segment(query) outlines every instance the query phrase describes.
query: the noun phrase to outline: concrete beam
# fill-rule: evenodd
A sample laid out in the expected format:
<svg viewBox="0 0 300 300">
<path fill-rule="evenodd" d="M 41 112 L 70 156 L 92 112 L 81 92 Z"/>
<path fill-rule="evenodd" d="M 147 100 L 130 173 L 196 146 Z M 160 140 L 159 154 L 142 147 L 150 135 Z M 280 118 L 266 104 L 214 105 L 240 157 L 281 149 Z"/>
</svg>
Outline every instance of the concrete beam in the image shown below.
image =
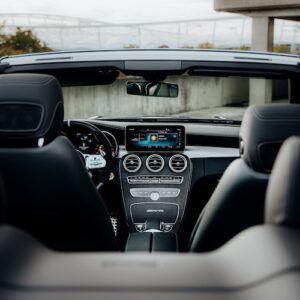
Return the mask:
<svg viewBox="0 0 300 300">
<path fill-rule="evenodd" d="M 264 17 L 266 16 L 275 18 L 279 18 L 288 20 L 299 21 L 300 19 L 300 8 L 294 8 L 292 9 L 285 9 L 271 10 L 265 11 L 267 10 L 255 11 L 251 11 L 241 12 L 241 14 L 242 14 L 249 17 Z"/>
<path fill-rule="evenodd" d="M 233 12 L 259 11 L 264 10 L 280 9 L 295 8 L 299 8 L 300 6 L 299 0 L 214 0 L 214 8 L 216 11 Z"/>
</svg>

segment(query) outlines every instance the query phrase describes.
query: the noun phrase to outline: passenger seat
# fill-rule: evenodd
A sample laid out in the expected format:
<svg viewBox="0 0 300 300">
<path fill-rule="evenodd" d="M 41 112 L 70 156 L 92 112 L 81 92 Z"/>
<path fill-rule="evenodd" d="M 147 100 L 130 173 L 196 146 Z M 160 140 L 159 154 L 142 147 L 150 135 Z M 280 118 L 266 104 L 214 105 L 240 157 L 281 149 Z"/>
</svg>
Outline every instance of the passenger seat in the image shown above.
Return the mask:
<svg viewBox="0 0 300 300">
<path fill-rule="evenodd" d="M 270 173 L 277 154 L 281 145 L 285 139 L 293 135 L 300 135 L 300 105 L 296 104 L 280 104 L 276 105 L 261 105 L 249 107 L 246 112 L 243 119 L 240 132 L 240 146 L 241 158 L 233 161 L 224 173 L 217 187 L 199 217 L 190 239 L 189 250 L 193 252 L 204 252 L 213 250 L 219 247 L 243 230 L 252 226 L 263 223 L 265 193 Z"/>
</svg>

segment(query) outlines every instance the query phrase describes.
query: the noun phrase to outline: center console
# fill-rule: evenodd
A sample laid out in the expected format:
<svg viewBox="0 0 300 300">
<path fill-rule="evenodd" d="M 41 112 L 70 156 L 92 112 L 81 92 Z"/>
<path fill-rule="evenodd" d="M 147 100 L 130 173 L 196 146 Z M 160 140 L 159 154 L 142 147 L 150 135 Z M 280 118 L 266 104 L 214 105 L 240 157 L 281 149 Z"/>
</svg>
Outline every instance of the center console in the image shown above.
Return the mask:
<svg viewBox="0 0 300 300">
<path fill-rule="evenodd" d="M 131 233 L 138 232 L 163 232 L 176 233 L 182 220 L 184 213 L 190 185 L 192 165 L 190 159 L 184 154 L 185 142 L 185 131 L 183 126 L 128 126 L 126 129 L 126 149 L 128 153 L 120 159 L 120 172 L 124 206 L 128 225 Z"/>
</svg>

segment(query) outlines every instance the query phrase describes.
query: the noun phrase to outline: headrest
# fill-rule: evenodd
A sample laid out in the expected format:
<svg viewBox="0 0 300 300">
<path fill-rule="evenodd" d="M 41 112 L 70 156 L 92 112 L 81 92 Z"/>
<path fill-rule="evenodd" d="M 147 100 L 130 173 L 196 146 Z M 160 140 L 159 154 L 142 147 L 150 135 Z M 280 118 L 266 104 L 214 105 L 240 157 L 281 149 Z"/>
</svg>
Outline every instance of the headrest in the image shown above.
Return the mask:
<svg viewBox="0 0 300 300">
<path fill-rule="evenodd" d="M 300 137 L 291 137 L 283 145 L 279 153 L 274 166 L 272 174 L 271 174 L 267 190 L 266 199 L 265 219 L 266 223 L 291 226 L 296 227 L 300 227 Z"/>
<path fill-rule="evenodd" d="M 4 146 L 3 140 L 25 142 L 29 140 L 36 140 L 40 138 L 44 138 L 46 142 L 50 142 L 59 135 L 63 122 L 63 97 L 61 88 L 58 82 L 53 76 L 37 74 L 10 74 L 8 75 L 0 75 L 0 140 Z"/>
<path fill-rule="evenodd" d="M 300 135 L 300 104 L 270 104 L 268 105 L 264 105 L 250 106 L 246 111 L 242 123 L 240 133 L 240 148 L 241 156 L 250 167 L 257 172 L 268 173 L 272 170 L 273 164 L 277 155 L 278 151 L 284 140 L 293 135 Z"/>
</svg>

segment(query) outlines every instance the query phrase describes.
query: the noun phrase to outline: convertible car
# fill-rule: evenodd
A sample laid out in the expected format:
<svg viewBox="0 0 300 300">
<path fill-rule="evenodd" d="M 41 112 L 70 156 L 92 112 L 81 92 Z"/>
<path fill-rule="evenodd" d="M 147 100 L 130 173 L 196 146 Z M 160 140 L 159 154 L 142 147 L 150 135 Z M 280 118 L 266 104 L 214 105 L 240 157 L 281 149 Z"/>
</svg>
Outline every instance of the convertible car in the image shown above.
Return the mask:
<svg viewBox="0 0 300 300">
<path fill-rule="evenodd" d="M 118 50 L 57 52 L 4 57 L 0 59 L 0 299 L 248 299 L 299 299 L 300 295 L 300 181 L 300 67 L 299 56 L 248 52 L 205 50 L 134 50 Z"/>
</svg>

